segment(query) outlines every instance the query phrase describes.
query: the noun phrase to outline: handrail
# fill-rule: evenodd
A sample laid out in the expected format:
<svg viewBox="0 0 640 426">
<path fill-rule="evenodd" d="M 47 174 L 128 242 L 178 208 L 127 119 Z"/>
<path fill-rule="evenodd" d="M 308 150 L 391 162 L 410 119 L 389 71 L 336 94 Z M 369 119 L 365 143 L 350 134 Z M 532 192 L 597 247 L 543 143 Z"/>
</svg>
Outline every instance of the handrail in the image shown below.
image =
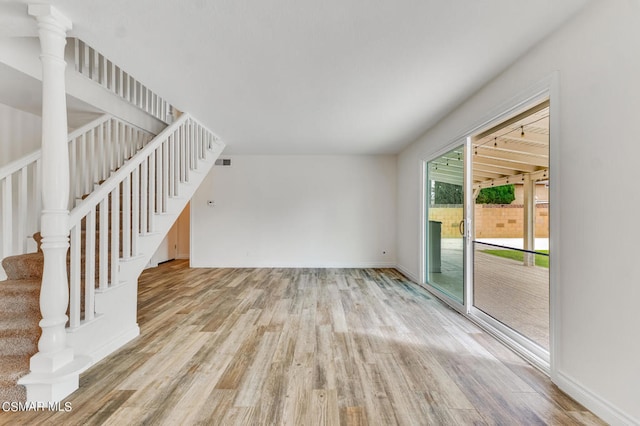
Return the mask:
<svg viewBox="0 0 640 426">
<path fill-rule="evenodd" d="M 37 160 L 41 158 L 41 150 L 37 150 L 0 168 L 0 180 L 19 171 L 26 166 Z"/>
<path fill-rule="evenodd" d="M 93 128 L 94 128 L 114 117 L 109 114 L 104 114 L 92 121 L 71 132 L 68 136 L 69 143 L 73 139 L 74 139 L 80 136 Z"/>
<path fill-rule="evenodd" d="M 137 126 L 119 118 L 107 115 L 86 125 L 71 134 L 69 147 L 71 184 L 70 192 L 69 207 L 72 208 L 79 198 L 93 191 L 95 184 L 105 179 L 152 139 L 153 134 Z"/>
<path fill-rule="evenodd" d="M 39 149 L 0 168 L 0 180 L 20 170 L 31 163 L 41 158 L 41 149 Z M 70 133 L 68 137 L 68 143 L 85 133 L 89 130 L 113 118 L 110 114 L 105 114 Z"/>
<path fill-rule="evenodd" d="M 83 218 L 95 207 L 110 193 L 119 185 L 124 178 L 132 173 L 148 156 L 152 152 L 164 141 L 166 137 L 180 127 L 189 118 L 188 114 L 183 114 L 179 119 L 166 128 L 159 134 L 155 138 L 133 157 L 128 161 L 115 173 L 87 197 L 78 204 L 70 213 L 69 222 L 70 228 L 74 226 Z"/>
</svg>

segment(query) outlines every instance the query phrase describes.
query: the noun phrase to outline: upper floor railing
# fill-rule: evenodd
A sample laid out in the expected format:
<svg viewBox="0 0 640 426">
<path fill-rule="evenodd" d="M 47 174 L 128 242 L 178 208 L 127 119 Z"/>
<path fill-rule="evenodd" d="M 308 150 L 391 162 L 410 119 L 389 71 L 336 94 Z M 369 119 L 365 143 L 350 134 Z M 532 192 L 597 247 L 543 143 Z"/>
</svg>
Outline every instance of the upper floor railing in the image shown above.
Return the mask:
<svg viewBox="0 0 640 426">
<path fill-rule="evenodd" d="M 93 48 L 78 38 L 70 38 L 67 42 L 67 57 L 70 53 L 73 58 L 73 63 L 76 71 L 99 84 L 108 90 L 158 119 L 168 124 L 172 123 L 174 118 L 174 107 L 165 100 Z"/>
</svg>

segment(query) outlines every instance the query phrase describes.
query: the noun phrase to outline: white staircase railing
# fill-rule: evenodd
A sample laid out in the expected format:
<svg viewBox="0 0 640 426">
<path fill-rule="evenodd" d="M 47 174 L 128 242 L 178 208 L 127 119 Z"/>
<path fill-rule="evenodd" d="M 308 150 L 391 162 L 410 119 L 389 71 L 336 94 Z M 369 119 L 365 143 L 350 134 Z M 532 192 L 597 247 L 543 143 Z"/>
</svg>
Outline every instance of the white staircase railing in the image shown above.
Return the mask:
<svg viewBox="0 0 640 426">
<path fill-rule="evenodd" d="M 94 185 L 105 179 L 151 140 L 154 135 L 109 115 L 104 115 L 72 132 L 68 136 L 70 175 L 69 208 L 73 207 L 80 198 L 93 191 Z M 40 213 L 42 209 L 41 178 L 41 149 L 0 168 L 0 196 L 1 234 L 0 259 L 12 255 L 23 254 L 29 252 L 28 238 L 40 230 Z"/>
<path fill-rule="evenodd" d="M 95 318 L 95 301 L 96 291 L 103 291 L 120 284 L 119 260 L 126 261 L 141 255 L 140 239 L 146 235 L 155 233 L 155 216 L 166 212 L 170 199 L 178 196 L 180 184 L 189 182 L 190 174 L 202 167 L 200 162 L 220 152 L 222 144 L 214 134 L 188 115 L 183 115 L 148 144 L 76 206 L 70 213 L 70 285 L 69 326 L 72 330 Z M 145 253 L 148 257 L 154 253 Z M 213 161 L 208 161 L 209 168 Z"/>
<path fill-rule="evenodd" d="M 141 109 L 156 118 L 166 123 L 172 123 L 174 107 L 165 100 L 130 75 L 80 39 L 72 38 L 68 40 L 67 56 L 71 54 L 76 71 L 101 85 L 108 90 Z"/>
<path fill-rule="evenodd" d="M 41 172 L 41 152 L 37 151 L 18 160 L 0 168 L 0 219 L 1 223 L 0 232 L 1 239 L 0 250 L 0 259 L 15 254 L 22 254 L 27 252 L 27 237 L 36 231 L 39 227 L 41 204 L 40 176 Z"/>
<path fill-rule="evenodd" d="M 70 180 L 71 184 L 69 208 L 71 209 L 81 197 L 93 191 L 95 185 L 107 178 L 120 167 L 139 150 L 143 148 L 154 136 L 150 133 L 115 117 L 105 115 L 69 134 L 69 154 Z"/>
</svg>

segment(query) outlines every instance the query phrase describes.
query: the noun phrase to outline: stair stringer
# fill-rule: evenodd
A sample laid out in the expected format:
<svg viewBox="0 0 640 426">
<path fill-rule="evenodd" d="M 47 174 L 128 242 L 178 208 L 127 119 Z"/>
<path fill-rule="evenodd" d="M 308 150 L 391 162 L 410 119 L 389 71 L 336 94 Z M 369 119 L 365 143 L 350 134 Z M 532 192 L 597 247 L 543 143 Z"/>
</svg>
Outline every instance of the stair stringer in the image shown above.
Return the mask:
<svg viewBox="0 0 640 426">
<path fill-rule="evenodd" d="M 141 334 L 137 321 L 137 302 L 138 278 L 186 205 L 211 169 L 216 160 L 222 151 L 222 147 L 218 147 L 204 160 L 199 160 L 198 171 L 191 171 L 189 183 L 179 183 L 179 196 L 167 200 L 167 212 L 156 214 L 155 221 L 156 231 L 139 237 L 139 249 L 141 254 L 127 260 L 119 259 L 120 283 L 105 291 L 97 291 L 95 298 L 96 319 L 75 329 L 67 329 L 67 342 L 77 354 L 88 356 L 94 364 L 120 348 Z"/>
</svg>

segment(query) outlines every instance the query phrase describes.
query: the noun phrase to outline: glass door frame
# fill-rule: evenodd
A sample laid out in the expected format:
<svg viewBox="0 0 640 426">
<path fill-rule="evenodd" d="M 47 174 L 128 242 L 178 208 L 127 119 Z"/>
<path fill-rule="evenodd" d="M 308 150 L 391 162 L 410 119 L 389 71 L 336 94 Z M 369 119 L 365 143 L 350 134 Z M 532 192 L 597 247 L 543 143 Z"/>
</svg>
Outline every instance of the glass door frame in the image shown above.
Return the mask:
<svg viewBox="0 0 640 426">
<path fill-rule="evenodd" d="M 471 225 L 473 221 L 469 219 L 469 188 L 471 188 L 470 170 L 469 166 L 471 137 L 456 138 L 456 140 L 431 154 L 425 159 L 421 161 L 421 208 L 420 219 L 421 223 L 420 254 L 420 281 L 424 287 L 451 307 L 464 315 L 468 315 L 468 309 L 470 298 L 469 275 L 469 265 L 473 265 L 471 256 L 470 245 Z M 462 303 L 444 292 L 440 291 L 432 284 L 428 282 L 427 258 L 428 232 L 427 226 L 428 220 L 428 197 L 429 189 L 427 185 L 429 163 L 458 147 L 462 147 L 464 163 L 463 192 L 463 219 L 464 223 L 463 240 L 463 299 Z"/>
<path fill-rule="evenodd" d="M 466 248 L 468 252 L 465 275 L 465 292 L 468 296 L 465 301 L 465 312 L 467 317 L 478 324 L 484 329 L 517 352 L 538 368 L 547 374 L 551 373 L 551 356 L 553 345 L 553 288 L 552 284 L 553 274 L 551 268 L 549 272 L 549 297 L 550 301 L 549 312 L 549 352 L 514 329 L 476 307 L 473 303 L 474 285 L 474 237 L 475 233 L 471 233 L 468 239 Z M 548 88 L 540 93 L 516 104 L 491 120 L 484 125 L 469 132 L 466 143 L 468 147 L 465 158 L 465 170 L 469 176 L 473 176 L 473 159 L 471 151 L 473 137 L 485 130 L 508 120 L 522 110 L 526 110 L 538 104 L 548 101 L 549 105 L 550 116 L 556 113 L 551 104 L 550 90 Z M 469 228 L 473 230 L 474 218 L 474 209 L 475 201 L 472 197 L 473 186 L 472 179 L 465 180 L 465 202 L 471 207 L 467 213 L 471 223 Z M 549 238 L 551 244 L 551 231 L 552 223 L 549 223 Z M 550 127 L 553 127 L 553 120 L 550 120 Z M 553 144 L 550 139 L 550 151 Z M 550 158 L 554 157 L 549 152 Z M 550 201 L 553 201 L 550 193 Z"/>
</svg>

